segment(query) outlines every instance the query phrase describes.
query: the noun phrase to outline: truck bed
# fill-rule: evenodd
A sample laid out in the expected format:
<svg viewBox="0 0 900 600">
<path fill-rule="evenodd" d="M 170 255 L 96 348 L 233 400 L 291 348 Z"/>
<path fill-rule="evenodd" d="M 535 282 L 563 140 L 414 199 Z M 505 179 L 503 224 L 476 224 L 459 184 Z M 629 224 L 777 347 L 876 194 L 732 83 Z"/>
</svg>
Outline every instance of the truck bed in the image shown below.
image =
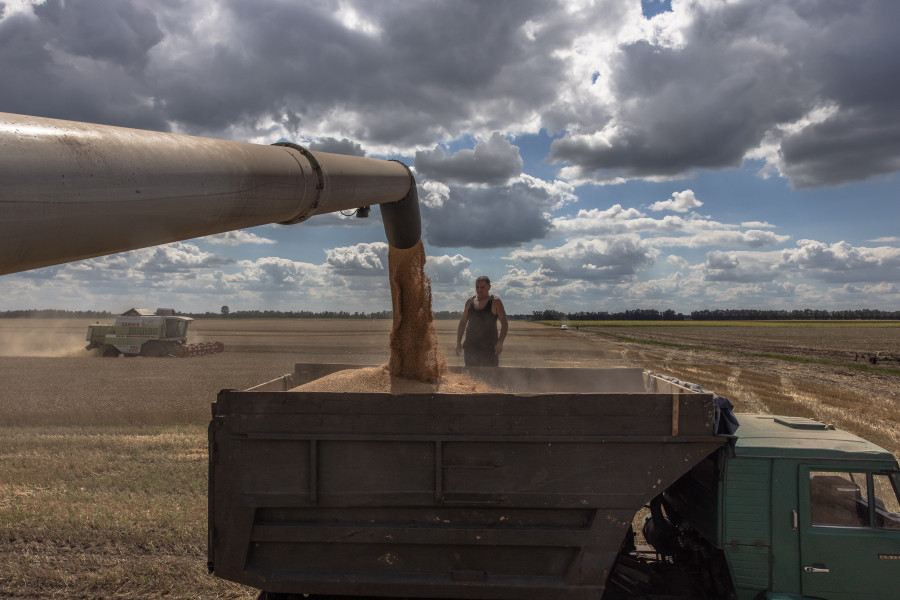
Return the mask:
<svg viewBox="0 0 900 600">
<path fill-rule="evenodd" d="M 494 368 L 466 369 L 469 374 L 508 391 L 488 394 L 415 394 L 288 392 L 297 385 L 355 365 L 296 365 L 294 372 L 246 391 L 222 390 L 214 404 L 210 426 L 209 567 L 217 576 L 271 592 L 346 595 L 457 598 L 599 598 L 636 511 L 727 440 L 713 434 L 715 408 L 712 394 L 695 392 L 637 369 Z"/>
</svg>

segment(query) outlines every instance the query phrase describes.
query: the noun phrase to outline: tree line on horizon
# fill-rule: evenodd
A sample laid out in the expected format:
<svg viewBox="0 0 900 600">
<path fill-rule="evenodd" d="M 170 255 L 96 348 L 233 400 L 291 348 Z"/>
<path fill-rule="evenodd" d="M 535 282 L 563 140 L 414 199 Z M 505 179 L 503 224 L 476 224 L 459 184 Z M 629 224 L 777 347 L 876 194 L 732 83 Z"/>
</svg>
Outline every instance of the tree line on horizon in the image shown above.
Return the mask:
<svg viewBox="0 0 900 600">
<path fill-rule="evenodd" d="M 856 309 L 832 311 L 815 309 L 789 310 L 749 309 L 721 309 L 692 311 L 688 316 L 671 310 L 643 309 L 627 310 L 622 312 L 584 311 L 566 313 L 558 310 L 548 309 L 525 314 L 508 314 L 509 320 L 540 321 L 724 321 L 815 320 L 900 320 L 900 311 L 884 311 L 876 309 Z M 294 319 L 392 319 L 394 312 L 389 310 L 372 312 L 322 311 L 231 310 L 226 306 L 222 306 L 219 312 L 187 313 L 174 312 L 179 315 L 200 319 L 252 319 L 271 318 Z M 73 311 L 57 309 L 31 309 L 23 310 L 0 311 L 0 318 L 63 318 L 112 319 L 119 315 L 108 311 Z M 433 311 L 434 320 L 460 319 L 462 311 Z"/>
</svg>

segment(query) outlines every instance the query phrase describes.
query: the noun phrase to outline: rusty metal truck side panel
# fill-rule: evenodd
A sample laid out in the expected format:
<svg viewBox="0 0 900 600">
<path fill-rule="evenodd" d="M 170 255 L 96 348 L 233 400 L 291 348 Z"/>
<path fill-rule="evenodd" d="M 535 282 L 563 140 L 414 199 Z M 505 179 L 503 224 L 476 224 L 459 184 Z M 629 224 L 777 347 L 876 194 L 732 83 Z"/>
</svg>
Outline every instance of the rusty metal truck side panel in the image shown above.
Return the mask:
<svg viewBox="0 0 900 600">
<path fill-rule="evenodd" d="M 323 375 L 323 367 L 298 364 L 295 373 L 250 391 L 223 390 L 215 401 L 210 427 L 210 568 L 220 577 L 273 592 L 349 595 L 464 598 L 599 598 L 636 511 L 726 441 L 713 435 L 714 405 L 712 394 L 692 392 L 632 369 L 488 369 L 483 377 L 504 383 L 510 393 L 454 394 L 325 393 L 274 391 Z M 517 393 L 516 382 L 554 389 L 558 392 Z M 603 390 L 616 379 L 621 392 L 583 393 L 584 386 Z"/>
</svg>

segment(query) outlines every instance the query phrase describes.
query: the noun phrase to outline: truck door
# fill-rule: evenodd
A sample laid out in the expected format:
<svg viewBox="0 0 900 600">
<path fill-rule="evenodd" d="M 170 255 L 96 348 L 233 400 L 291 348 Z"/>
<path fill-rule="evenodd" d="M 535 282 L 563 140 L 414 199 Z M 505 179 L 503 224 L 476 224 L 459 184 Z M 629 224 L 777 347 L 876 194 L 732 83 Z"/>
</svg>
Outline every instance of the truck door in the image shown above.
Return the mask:
<svg viewBox="0 0 900 600">
<path fill-rule="evenodd" d="M 833 468 L 802 467 L 800 471 L 799 491 L 800 505 L 796 521 L 800 532 L 801 574 L 802 592 L 804 596 L 835 600 L 896 600 L 900 591 L 900 502 L 898 494 L 898 474 L 890 472 L 868 473 L 861 470 L 838 471 Z"/>
</svg>

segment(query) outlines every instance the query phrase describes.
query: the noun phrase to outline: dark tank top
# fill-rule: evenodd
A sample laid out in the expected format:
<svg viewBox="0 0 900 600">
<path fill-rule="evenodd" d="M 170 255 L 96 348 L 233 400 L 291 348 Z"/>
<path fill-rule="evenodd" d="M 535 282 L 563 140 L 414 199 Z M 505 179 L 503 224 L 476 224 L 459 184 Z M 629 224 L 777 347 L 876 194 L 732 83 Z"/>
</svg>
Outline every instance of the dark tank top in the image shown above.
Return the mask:
<svg viewBox="0 0 900 600">
<path fill-rule="evenodd" d="M 473 297 L 468 309 L 468 317 L 466 328 L 465 348 L 480 349 L 493 349 L 498 339 L 497 321 L 499 317 L 492 313 L 492 303 L 495 296 L 491 295 L 482 309 L 476 309 Z"/>
</svg>

